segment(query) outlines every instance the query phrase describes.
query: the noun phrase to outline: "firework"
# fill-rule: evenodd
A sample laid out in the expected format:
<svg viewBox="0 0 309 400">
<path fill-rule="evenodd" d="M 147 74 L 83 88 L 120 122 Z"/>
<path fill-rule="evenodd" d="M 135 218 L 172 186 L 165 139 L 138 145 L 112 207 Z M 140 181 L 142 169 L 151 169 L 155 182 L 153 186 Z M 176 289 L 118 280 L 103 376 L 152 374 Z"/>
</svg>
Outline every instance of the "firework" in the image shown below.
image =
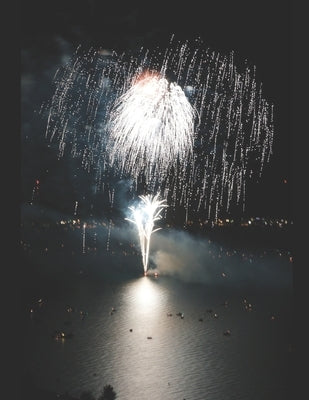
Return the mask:
<svg viewBox="0 0 309 400">
<path fill-rule="evenodd" d="M 40 182 L 37 178 L 35 181 L 35 183 L 32 191 L 32 195 L 30 204 L 34 204 L 33 203 L 36 197 L 38 197 L 39 191 L 39 186 Z"/>
<path fill-rule="evenodd" d="M 159 200 L 159 194 L 156 195 L 140 196 L 141 202 L 137 208 L 133 207 L 129 207 L 132 213 L 132 218 L 127 218 L 125 219 L 135 224 L 138 232 L 142 256 L 143 265 L 144 269 L 144 274 L 147 274 L 149 255 L 151 235 L 155 232 L 162 228 L 158 228 L 154 229 L 155 222 L 161 218 L 161 212 L 167 205 L 165 204 L 166 200 Z"/>
<path fill-rule="evenodd" d="M 110 248 L 111 228 L 112 229 L 113 222 L 111 217 L 109 220 L 107 236 L 106 249 L 108 252 Z M 114 199 L 114 188 L 113 190 L 108 192 L 109 196 L 110 211 L 112 214 Z"/>
<path fill-rule="evenodd" d="M 85 247 L 86 231 L 86 223 L 83 224 L 82 237 L 82 253 L 85 254 Z"/>
<path fill-rule="evenodd" d="M 164 77 L 154 73 L 145 73 L 135 78 L 130 87 L 116 102 L 113 108 L 109 122 L 110 132 L 107 147 L 111 166 L 115 166 L 124 174 L 132 177 L 136 181 L 140 175 L 144 174 L 146 181 L 156 180 L 166 176 L 172 167 L 176 169 L 179 162 L 182 166 L 191 161 L 193 148 L 194 128 L 194 110 L 182 89 L 177 84 L 171 83 Z"/>
<path fill-rule="evenodd" d="M 93 49 L 85 52 L 78 48 L 69 63 L 58 70 L 54 79 L 55 91 L 46 108 L 47 129 L 46 134 L 47 140 L 57 144 L 60 158 L 66 152 L 80 159 L 83 167 L 88 171 L 94 171 L 97 189 L 110 191 L 112 183 L 120 179 L 131 179 L 133 195 L 147 192 L 160 194 L 172 206 L 184 206 L 186 219 L 190 210 L 203 213 L 209 219 L 217 219 L 222 211 L 228 211 L 232 205 L 245 207 L 246 181 L 259 178 L 272 153 L 274 129 L 273 118 L 273 106 L 263 98 L 262 84 L 256 81 L 255 67 L 249 67 L 246 62 L 241 68 L 235 64 L 233 51 L 227 55 L 210 50 L 198 39 L 191 44 L 178 42 L 172 37 L 166 49 L 151 50 L 143 49 L 135 55 L 113 53 L 107 56 Z"/>
<path fill-rule="evenodd" d="M 74 212 L 74 218 L 77 214 L 78 201 L 75 201 Z"/>
</svg>

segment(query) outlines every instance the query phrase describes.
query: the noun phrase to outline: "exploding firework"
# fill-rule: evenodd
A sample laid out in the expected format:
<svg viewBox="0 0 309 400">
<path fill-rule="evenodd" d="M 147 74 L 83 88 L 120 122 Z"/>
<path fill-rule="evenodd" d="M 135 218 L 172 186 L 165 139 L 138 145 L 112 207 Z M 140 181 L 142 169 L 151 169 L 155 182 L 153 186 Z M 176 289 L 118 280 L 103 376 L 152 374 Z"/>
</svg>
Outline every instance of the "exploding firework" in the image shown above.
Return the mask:
<svg viewBox="0 0 309 400">
<path fill-rule="evenodd" d="M 180 206 L 185 209 L 187 218 L 189 210 L 202 213 L 209 219 L 217 219 L 221 211 L 229 211 L 231 205 L 245 207 L 246 183 L 249 178 L 259 178 L 272 153 L 274 128 L 273 119 L 273 106 L 263 98 L 262 85 L 256 81 L 255 68 L 245 64 L 241 70 L 236 66 L 233 53 L 222 55 L 205 47 L 199 39 L 190 44 L 178 42 L 173 37 L 165 50 L 142 50 L 136 55 L 111 53 L 107 55 L 93 49 L 83 52 L 79 47 L 69 63 L 58 70 L 55 77 L 55 93 L 45 108 L 47 123 L 46 136 L 49 141 L 58 144 L 59 158 L 67 152 L 73 157 L 78 157 L 86 170 L 95 172 L 95 182 L 98 189 L 108 193 L 113 190 L 112 183 L 120 179 L 132 180 L 132 192 L 134 196 L 145 192 L 158 193 L 173 207 Z"/>
<path fill-rule="evenodd" d="M 161 212 L 167 205 L 165 204 L 166 200 L 159 200 L 159 195 L 158 195 L 139 196 L 142 201 L 137 208 L 133 207 L 129 207 L 132 213 L 132 218 L 127 218 L 125 219 L 135 224 L 137 228 L 138 232 L 141 250 L 143 264 L 144 270 L 144 274 L 146 275 L 148 267 L 149 254 L 151 237 L 152 234 L 162 228 L 154 228 L 155 222 L 161 218 Z"/>
<path fill-rule="evenodd" d="M 166 78 L 157 74 L 145 73 L 133 80 L 130 88 L 117 100 L 113 108 L 109 122 L 110 128 L 109 142 L 107 146 L 110 159 L 110 166 L 114 165 L 126 175 L 131 176 L 135 181 L 143 173 L 147 182 L 164 179 L 172 167 L 176 169 L 178 164 L 184 165 L 190 162 L 192 156 L 194 132 L 194 109 L 180 86 L 169 82 Z"/>
</svg>

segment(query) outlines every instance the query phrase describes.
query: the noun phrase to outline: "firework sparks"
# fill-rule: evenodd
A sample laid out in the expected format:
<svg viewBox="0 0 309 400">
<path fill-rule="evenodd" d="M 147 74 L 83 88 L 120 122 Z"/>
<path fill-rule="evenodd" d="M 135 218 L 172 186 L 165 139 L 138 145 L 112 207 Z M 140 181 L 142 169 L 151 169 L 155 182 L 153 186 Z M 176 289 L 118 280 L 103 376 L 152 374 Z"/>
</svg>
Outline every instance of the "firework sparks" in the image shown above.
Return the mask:
<svg viewBox="0 0 309 400">
<path fill-rule="evenodd" d="M 86 232 L 86 223 L 83 224 L 82 237 L 82 253 L 85 254 L 85 248 Z"/>
<path fill-rule="evenodd" d="M 148 267 L 150 245 L 151 235 L 157 231 L 162 228 L 153 229 L 155 222 L 161 218 L 161 212 L 167 205 L 165 204 L 166 200 L 159 200 L 159 195 L 158 194 L 154 196 L 150 195 L 146 196 L 139 196 L 142 201 L 137 208 L 133 207 L 129 207 L 132 213 L 132 218 L 127 218 L 125 219 L 135 224 L 137 228 L 138 232 L 142 256 L 143 265 L 144 269 L 144 273 L 146 276 Z"/>
<path fill-rule="evenodd" d="M 85 53 L 79 48 L 67 65 L 59 69 L 55 77 L 55 92 L 47 107 L 47 139 L 58 144 L 59 157 L 66 152 L 80 159 L 83 167 L 89 172 L 92 167 L 96 174 L 95 180 L 99 190 L 110 190 L 112 178 L 133 180 L 132 193 L 160 193 L 161 198 L 167 198 L 170 205 L 184 207 L 187 220 L 190 209 L 202 213 L 209 219 L 217 219 L 222 211 L 228 211 L 232 205 L 244 208 L 247 180 L 259 178 L 272 153 L 274 129 L 273 118 L 273 106 L 263 98 L 262 87 L 255 79 L 255 68 L 245 64 L 241 70 L 235 64 L 233 51 L 228 56 L 207 49 L 199 39 L 192 44 L 176 42 L 173 37 L 166 49 L 157 51 L 141 50 L 137 56 L 113 54 L 106 56 L 92 49 Z"/>
<path fill-rule="evenodd" d="M 78 201 L 75 201 L 74 212 L 74 218 L 77 214 Z"/>
<path fill-rule="evenodd" d="M 35 181 L 35 183 L 32 191 L 32 195 L 30 204 L 34 204 L 33 203 L 36 197 L 38 197 L 39 190 L 39 186 L 40 182 L 37 178 Z"/>
<path fill-rule="evenodd" d="M 110 127 L 109 141 L 107 145 L 111 166 L 116 165 L 122 173 L 131 176 L 136 180 L 143 172 L 147 182 L 167 175 L 171 167 L 177 168 L 177 163 L 183 164 L 189 162 L 192 156 L 194 131 L 194 110 L 180 86 L 173 83 L 169 83 L 167 79 L 157 74 L 146 73 L 134 78 L 131 87 L 119 98 L 114 106 L 109 123 Z"/>
<path fill-rule="evenodd" d="M 111 233 L 113 222 L 111 217 L 109 221 L 108 228 L 107 237 L 106 250 L 109 251 L 110 247 L 110 243 Z M 111 191 L 109 191 L 109 197 L 110 207 L 110 211 L 111 213 L 113 209 L 114 197 L 114 189 Z"/>
</svg>

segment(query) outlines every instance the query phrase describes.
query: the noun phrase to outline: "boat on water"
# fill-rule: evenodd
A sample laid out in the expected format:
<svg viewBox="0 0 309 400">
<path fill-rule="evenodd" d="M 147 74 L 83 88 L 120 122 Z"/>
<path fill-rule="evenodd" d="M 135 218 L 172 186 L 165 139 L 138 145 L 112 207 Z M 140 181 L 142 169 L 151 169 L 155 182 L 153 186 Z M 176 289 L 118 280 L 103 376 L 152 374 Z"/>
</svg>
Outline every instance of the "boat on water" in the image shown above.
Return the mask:
<svg viewBox="0 0 309 400">
<path fill-rule="evenodd" d="M 55 331 L 53 335 L 53 338 L 56 340 L 68 339 L 73 337 L 74 336 L 73 333 L 68 333 L 61 331 Z"/>
</svg>

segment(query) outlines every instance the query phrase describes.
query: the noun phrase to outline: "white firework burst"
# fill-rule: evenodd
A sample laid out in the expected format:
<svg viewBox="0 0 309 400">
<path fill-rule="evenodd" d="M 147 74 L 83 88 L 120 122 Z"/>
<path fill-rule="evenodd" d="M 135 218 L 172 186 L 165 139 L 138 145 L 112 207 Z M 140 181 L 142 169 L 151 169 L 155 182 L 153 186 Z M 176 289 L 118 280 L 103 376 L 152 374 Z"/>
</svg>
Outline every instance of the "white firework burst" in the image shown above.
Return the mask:
<svg viewBox="0 0 309 400">
<path fill-rule="evenodd" d="M 173 82 L 169 83 L 166 78 L 156 73 L 146 72 L 134 78 L 131 86 L 117 101 L 111 113 L 109 124 L 110 133 L 107 147 L 111 166 L 117 166 L 121 172 L 132 176 L 136 179 L 143 172 L 148 180 L 167 175 L 170 168 L 179 164 L 188 163 L 192 157 L 194 133 L 195 112 L 181 87 Z"/>
</svg>

